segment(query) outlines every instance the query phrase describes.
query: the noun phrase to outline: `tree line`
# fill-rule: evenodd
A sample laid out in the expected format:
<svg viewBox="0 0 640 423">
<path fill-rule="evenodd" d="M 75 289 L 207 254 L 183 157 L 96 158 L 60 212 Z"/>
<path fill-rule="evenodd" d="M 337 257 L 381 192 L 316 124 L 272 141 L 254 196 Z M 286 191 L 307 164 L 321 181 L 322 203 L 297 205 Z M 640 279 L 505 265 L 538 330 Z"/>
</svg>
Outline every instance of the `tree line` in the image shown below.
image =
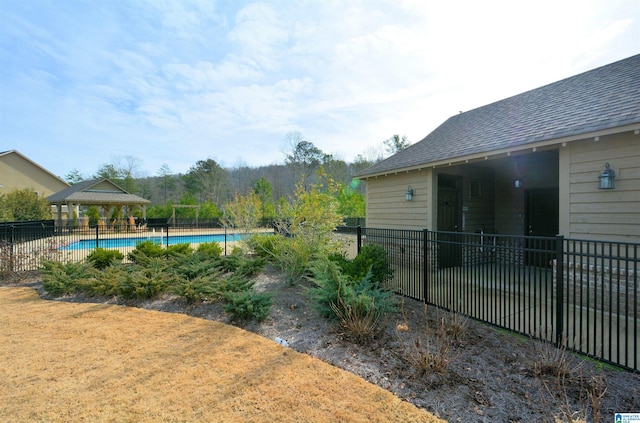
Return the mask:
<svg viewBox="0 0 640 423">
<path fill-rule="evenodd" d="M 337 187 L 334 194 L 337 198 L 341 214 L 345 217 L 361 217 L 365 215 L 364 185 L 356 178 L 359 173 L 388 156 L 402 150 L 411 145 L 405 136 L 395 135 L 382 142 L 382 146 L 359 155 L 350 163 L 324 152 L 297 132 L 287 134 L 288 151 L 284 152 L 284 163 L 257 167 L 241 166 L 226 169 L 212 158 L 198 160 L 185 174 L 173 173 L 168 164 L 163 164 L 154 176 L 141 176 L 142 161 L 137 157 L 128 155 L 112 157 L 110 162 L 103 164 L 93 175 L 85 178 L 77 169 L 73 169 L 63 178 L 72 185 L 86 179 L 107 178 L 128 192 L 150 200 L 151 204 L 147 210 L 147 218 L 163 218 L 172 216 L 174 205 L 199 205 L 198 217 L 204 219 L 221 218 L 227 205 L 246 195 L 255 196 L 260 202 L 263 218 L 275 218 L 278 209 L 291 198 L 299 187 L 303 188 L 330 179 Z M 0 195 L 0 221 L 36 220 L 48 211 L 40 198 L 30 202 L 28 192 Z M 177 208 L 176 217 L 185 218 L 194 217 L 196 212 L 193 208 Z"/>
</svg>

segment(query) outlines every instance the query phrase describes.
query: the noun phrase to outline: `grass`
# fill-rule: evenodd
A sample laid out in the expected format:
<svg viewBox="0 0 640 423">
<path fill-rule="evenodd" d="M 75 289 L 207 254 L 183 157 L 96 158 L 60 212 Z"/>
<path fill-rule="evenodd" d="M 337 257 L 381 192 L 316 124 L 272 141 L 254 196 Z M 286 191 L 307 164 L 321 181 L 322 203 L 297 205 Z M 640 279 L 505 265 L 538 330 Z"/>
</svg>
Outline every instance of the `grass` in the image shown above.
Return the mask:
<svg viewBox="0 0 640 423">
<path fill-rule="evenodd" d="M 435 417 L 352 374 L 243 330 L 216 322 L 187 316 L 112 305 L 67 303 L 41 300 L 34 290 L 26 288 L 0 288 L 0 398 L 0 421 L 81 421 L 156 422 L 160 421 L 349 422 L 438 422 Z"/>
</svg>

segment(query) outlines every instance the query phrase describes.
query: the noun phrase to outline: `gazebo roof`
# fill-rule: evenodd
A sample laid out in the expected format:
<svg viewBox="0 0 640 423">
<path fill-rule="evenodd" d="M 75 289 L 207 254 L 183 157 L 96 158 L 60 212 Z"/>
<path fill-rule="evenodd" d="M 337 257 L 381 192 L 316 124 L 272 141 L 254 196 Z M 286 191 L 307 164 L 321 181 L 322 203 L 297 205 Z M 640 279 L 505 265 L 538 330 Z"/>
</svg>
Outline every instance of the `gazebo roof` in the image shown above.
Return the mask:
<svg viewBox="0 0 640 423">
<path fill-rule="evenodd" d="M 136 195 L 129 193 L 106 178 L 92 180 L 82 181 L 52 195 L 48 197 L 48 201 L 52 204 L 72 204 L 95 205 L 138 205 L 149 204 L 150 201 Z"/>
</svg>

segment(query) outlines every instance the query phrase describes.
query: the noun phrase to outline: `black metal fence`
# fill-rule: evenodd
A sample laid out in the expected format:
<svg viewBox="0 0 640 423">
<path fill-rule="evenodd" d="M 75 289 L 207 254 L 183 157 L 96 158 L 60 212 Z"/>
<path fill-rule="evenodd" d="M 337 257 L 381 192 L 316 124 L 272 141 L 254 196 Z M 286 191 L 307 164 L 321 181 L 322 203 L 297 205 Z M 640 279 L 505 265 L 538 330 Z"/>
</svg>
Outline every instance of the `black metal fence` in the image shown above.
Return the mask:
<svg viewBox="0 0 640 423">
<path fill-rule="evenodd" d="M 566 239 L 562 237 L 524 237 L 484 233 L 463 233 L 365 228 L 359 227 L 340 227 L 338 232 L 355 235 L 358 249 L 367 244 L 383 245 L 394 273 L 387 287 L 403 295 L 516 332 L 564 346 L 571 350 L 635 371 L 640 371 L 640 282 L 638 277 L 640 244 Z M 221 242 L 227 255 L 230 244 L 246 234 L 217 224 L 207 226 L 202 222 L 180 225 L 108 224 L 89 226 L 54 227 L 52 222 L 43 221 L 36 224 L 12 223 L 0 225 L 0 274 L 38 269 L 44 260 L 81 261 L 96 247 L 116 248 L 125 253 L 134 249 L 137 243 L 148 240 L 166 245 L 184 243 Z"/>
<path fill-rule="evenodd" d="M 383 245 L 395 276 L 387 282 L 389 288 L 403 295 L 522 334 L 551 342 L 569 349 L 633 371 L 640 371 L 640 297 L 639 264 L 640 244 L 566 239 L 562 237 L 526 237 L 481 233 L 464 233 L 343 227 L 339 231 L 356 235 L 358 248 L 367 244 Z"/>
<path fill-rule="evenodd" d="M 246 232 L 240 229 L 221 226 L 216 222 L 208 225 L 204 222 L 200 222 L 196 225 L 186 223 L 173 225 L 143 222 L 139 224 L 109 223 L 92 226 L 54 226 L 52 221 L 51 225 L 22 223 L 18 224 L 9 223 L 0 225 L 0 274 L 36 270 L 40 268 L 45 260 L 55 260 L 65 262 L 75 262 L 83 260 L 96 248 L 118 249 L 125 255 L 134 249 L 139 242 L 148 241 L 168 246 L 187 242 L 194 247 L 201 243 L 210 242 L 221 242 L 224 254 L 231 253 L 234 243 L 247 236 Z M 274 229 L 264 228 L 257 231 L 271 233 Z"/>
</svg>

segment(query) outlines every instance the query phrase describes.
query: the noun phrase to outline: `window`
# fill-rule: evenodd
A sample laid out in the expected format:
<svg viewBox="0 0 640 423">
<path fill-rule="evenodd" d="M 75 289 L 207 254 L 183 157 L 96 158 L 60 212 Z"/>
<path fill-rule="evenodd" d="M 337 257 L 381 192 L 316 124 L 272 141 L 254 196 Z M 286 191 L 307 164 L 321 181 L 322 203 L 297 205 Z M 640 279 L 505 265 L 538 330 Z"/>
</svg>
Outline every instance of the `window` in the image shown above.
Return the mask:
<svg viewBox="0 0 640 423">
<path fill-rule="evenodd" d="M 482 194 L 482 186 L 481 181 L 477 180 L 472 180 L 468 182 L 468 197 L 471 198 L 481 198 Z"/>
</svg>

